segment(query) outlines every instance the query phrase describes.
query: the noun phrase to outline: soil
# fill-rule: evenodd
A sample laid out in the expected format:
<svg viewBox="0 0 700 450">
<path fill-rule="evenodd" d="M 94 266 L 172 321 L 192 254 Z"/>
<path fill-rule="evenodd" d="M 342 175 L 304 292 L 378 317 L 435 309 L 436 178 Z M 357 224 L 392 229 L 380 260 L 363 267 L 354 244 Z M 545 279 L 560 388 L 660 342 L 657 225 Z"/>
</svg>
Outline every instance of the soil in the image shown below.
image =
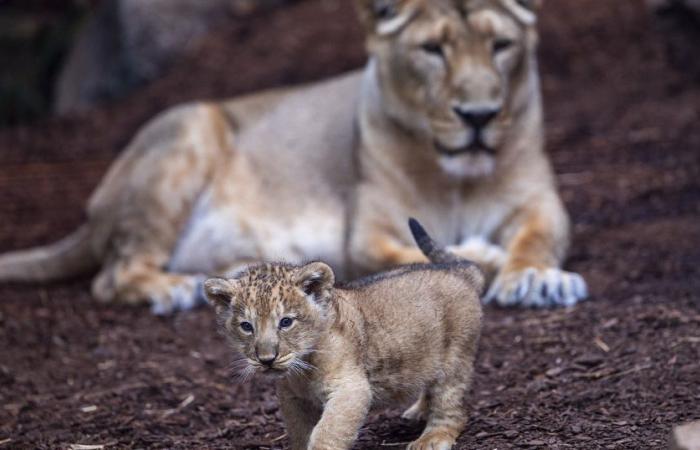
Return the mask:
<svg viewBox="0 0 700 450">
<path fill-rule="evenodd" d="M 488 308 L 475 381 L 467 402 L 470 420 L 457 448 L 552 448 L 619 449 L 664 448 L 672 425 L 700 418 L 700 126 L 700 85 L 693 59 L 670 58 L 666 33 L 673 33 L 672 48 L 694 49 L 693 39 L 683 40 L 684 27 L 659 27 L 640 1 L 560 0 L 546 3 L 541 22 L 541 66 L 547 110 L 548 147 L 575 227 L 568 268 L 583 274 L 592 288 L 592 299 L 571 309 L 537 311 Z M 212 310 L 204 309 L 167 318 L 152 317 L 146 309 L 97 304 L 90 297 L 88 279 L 46 287 L 0 286 L 0 448 L 68 448 L 73 444 L 105 445 L 109 448 L 287 448 L 272 382 L 262 378 L 239 384 L 228 367 L 233 357 L 216 331 Z M 169 105 L 200 98 L 220 98 L 267 87 L 319 79 L 363 64 L 362 32 L 354 20 L 351 2 L 335 0 L 305 0 L 243 22 L 234 20 L 200 44 L 160 80 L 125 99 L 85 115 L 0 130 L 0 250 L 8 250 L 51 241 L 80 224 L 84 202 L 114 157 L 143 122 Z M 399 409 L 372 413 L 355 448 L 400 448 L 418 436 L 421 426 L 401 420 Z"/>
</svg>

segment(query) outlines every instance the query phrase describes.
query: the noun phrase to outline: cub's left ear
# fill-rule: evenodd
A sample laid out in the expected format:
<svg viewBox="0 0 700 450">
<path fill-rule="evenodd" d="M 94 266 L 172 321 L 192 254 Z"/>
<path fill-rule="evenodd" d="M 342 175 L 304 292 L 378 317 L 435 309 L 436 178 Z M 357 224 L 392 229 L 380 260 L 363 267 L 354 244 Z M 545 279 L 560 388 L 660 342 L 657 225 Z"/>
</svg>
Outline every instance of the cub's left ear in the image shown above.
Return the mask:
<svg viewBox="0 0 700 450">
<path fill-rule="evenodd" d="M 295 281 L 297 285 L 306 295 L 311 297 L 315 302 L 322 302 L 327 299 L 335 282 L 335 278 L 333 270 L 327 265 L 321 262 L 315 262 L 299 268 Z"/>
<path fill-rule="evenodd" d="M 359 13 L 361 21 L 365 24 L 369 31 L 381 35 L 388 35 L 396 33 L 404 27 L 413 17 L 417 11 L 416 0 L 356 0 L 358 5 Z"/>
<path fill-rule="evenodd" d="M 530 26 L 535 25 L 537 21 L 537 14 L 542 6 L 543 0 L 501 0 L 506 8 L 510 10 L 515 16 L 519 20 L 524 24 Z"/>
<path fill-rule="evenodd" d="M 206 298 L 209 303 L 216 307 L 217 311 L 230 306 L 234 297 L 235 292 L 234 285 L 228 280 L 220 278 L 212 278 L 204 281 L 204 293 Z"/>
</svg>

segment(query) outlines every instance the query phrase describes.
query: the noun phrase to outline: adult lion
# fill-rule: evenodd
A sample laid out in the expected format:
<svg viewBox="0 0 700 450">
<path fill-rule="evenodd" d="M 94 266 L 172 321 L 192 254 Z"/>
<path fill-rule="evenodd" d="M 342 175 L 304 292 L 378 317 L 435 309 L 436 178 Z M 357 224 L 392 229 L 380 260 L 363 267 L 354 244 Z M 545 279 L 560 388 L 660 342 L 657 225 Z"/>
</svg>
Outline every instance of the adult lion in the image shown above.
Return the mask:
<svg viewBox="0 0 700 450">
<path fill-rule="evenodd" d="M 91 289 L 98 301 L 149 302 L 158 314 L 192 307 L 200 297 L 202 274 L 229 272 L 254 261 L 276 259 L 295 261 L 316 258 L 326 261 L 342 273 L 366 271 L 425 260 L 413 243 L 405 220 L 411 216 L 419 218 L 440 242 L 453 244 L 452 250 L 483 265 L 495 277 L 485 299 L 504 305 L 570 305 L 587 295 L 582 277 L 559 269 L 569 241 L 569 222 L 555 187 L 551 167 L 544 153 L 541 99 L 535 52 L 537 42 L 535 1 L 519 0 L 356 0 L 366 31 L 370 59 L 365 69 L 333 80 L 294 89 L 272 91 L 218 103 L 191 104 L 168 110 L 143 128 L 112 167 L 88 203 L 88 223 L 54 245 L 0 256 L 0 280 L 49 281 L 101 267 Z"/>
</svg>

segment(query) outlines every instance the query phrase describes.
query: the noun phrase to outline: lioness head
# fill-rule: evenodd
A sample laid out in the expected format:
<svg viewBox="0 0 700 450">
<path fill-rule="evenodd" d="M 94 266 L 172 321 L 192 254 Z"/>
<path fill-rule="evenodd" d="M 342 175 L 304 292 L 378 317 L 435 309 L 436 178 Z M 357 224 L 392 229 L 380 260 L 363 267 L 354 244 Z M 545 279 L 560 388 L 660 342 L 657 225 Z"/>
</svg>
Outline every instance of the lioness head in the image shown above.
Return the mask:
<svg viewBox="0 0 700 450">
<path fill-rule="evenodd" d="M 208 279 L 204 286 L 206 297 L 216 308 L 226 334 L 235 349 L 244 356 L 247 363 L 244 371 L 250 372 L 258 370 L 271 373 L 300 372 L 309 367 L 303 358 L 313 352 L 320 330 L 324 326 L 328 301 L 334 282 L 333 270 L 325 264 L 318 262 L 301 267 L 282 264 L 265 264 L 248 268 L 233 279 Z"/>
<path fill-rule="evenodd" d="M 528 70 L 535 70 L 534 57 L 537 39 L 535 27 L 537 0 L 358 0 L 361 20 L 367 28 L 368 48 L 376 66 L 384 104 L 389 114 L 404 127 L 424 135 L 431 140 L 443 169 L 457 176 L 476 177 L 491 174 L 495 164 L 494 158 L 506 138 L 515 116 L 525 107 L 528 100 L 524 85 Z"/>
</svg>

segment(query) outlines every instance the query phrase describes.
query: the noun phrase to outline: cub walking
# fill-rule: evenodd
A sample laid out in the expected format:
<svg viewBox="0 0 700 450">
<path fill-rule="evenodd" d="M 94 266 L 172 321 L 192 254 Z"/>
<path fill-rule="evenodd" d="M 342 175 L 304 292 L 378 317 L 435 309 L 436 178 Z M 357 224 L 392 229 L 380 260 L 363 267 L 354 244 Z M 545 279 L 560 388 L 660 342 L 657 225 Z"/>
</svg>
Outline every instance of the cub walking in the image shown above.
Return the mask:
<svg viewBox="0 0 700 450">
<path fill-rule="evenodd" d="M 231 279 L 210 279 L 205 282 L 206 297 L 213 305 L 231 343 L 248 361 L 246 370 L 280 374 L 278 393 L 292 449 L 337 450 L 350 448 L 372 405 L 414 397 L 419 398 L 404 414 L 405 419 L 426 419 L 427 424 L 421 436 L 407 447 L 412 450 L 446 450 L 452 447 L 465 425 L 464 396 L 470 385 L 480 332 L 482 313 L 479 297 L 484 287 L 484 276 L 472 262 L 459 260 L 436 245 L 416 220 L 410 220 L 410 226 L 415 240 L 432 263 L 402 267 L 337 287 L 334 274 L 328 265 L 318 262 L 300 266 L 279 263 L 250 266 Z"/>
</svg>

